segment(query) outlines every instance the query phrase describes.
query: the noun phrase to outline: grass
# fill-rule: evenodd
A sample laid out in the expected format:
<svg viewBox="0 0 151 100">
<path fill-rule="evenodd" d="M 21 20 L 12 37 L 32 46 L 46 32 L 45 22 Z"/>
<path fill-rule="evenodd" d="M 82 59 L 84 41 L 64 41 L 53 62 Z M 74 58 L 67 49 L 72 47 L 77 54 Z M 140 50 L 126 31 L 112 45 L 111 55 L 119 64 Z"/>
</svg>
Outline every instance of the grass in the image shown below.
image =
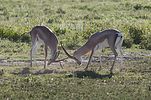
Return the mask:
<svg viewBox="0 0 151 100">
<path fill-rule="evenodd" d="M 10 99 L 14 100 L 18 99 L 25 100 L 23 99 L 34 100 L 51 99 L 56 100 L 61 99 L 65 100 L 72 99 L 74 100 L 81 99 L 87 100 L 88 99 L 94 100 L 99 99 L 117 99 L 121 100 L 122 99 L 127 100 L 132 99 L 136 100 L 137 99 L 142 99 L 149 100 L 151 96 L 151 77 L 150 79 L 151 71 L 151 65 L 150 61 L 151 59 L 149 55 L 150 51 L 133 48 L 134 49 L 124 49 L 124 54 L 129 57 L 134 59 L 124 61 L 125 70 L 122 72 L 119 71 L 120 67 L 120 63 L 116 62 L 114 70 L 114 75 L 110 78 L 109 71 L 111 64 L 112 63 L 106 64 L 104 61 L 101 71 L 95 71 L 99 67 L 99 63 L 93 63 L 88 70 L 92 70 L 87 72 L 83 71 L 85 65 L 79 66 L 73 63 L 67 63 L 63 64 L 63 70 L 58 64 L 54 64 L 50 66 L 49 65 L 45 71 L 42 65 L 38 66 L 34 66 L 34 67 L 29 69 L 30 73 L 29 72 L 22 74 L 21 73 L 24 68 L 29 66 L 25 65 L 0 66 L 0 70 L 4 69 L 4 74 L 0 76 L 0 99 Z M 26 44 L 20 45 L 20 41 L 19 43 L 8 42 L 10 41 L 4 39 L 6 48 L 3 48 L 0 56 L 5 58 L 8 54 L 11 55 L 10 58 L 15 60 L 17 59 L 28 60 L 29 45 Z M 24 49 L 14 55 L 14 51 L 9 49 L 15 49 L 18 44 L 18 50 L 24 45 Z M 37 56 L 43 57 L 42 50 L 41 48 Z M 110 53 L 107 49 L 104 52 L 105 55 Z M 135 57 L 139 57 L 141 59 L 135 59 Z M 65 56 L 62 52 L 61 55 L 63 57 Z M 3 45 L 3 42 L 0 42 L 1 46 Z M 11 48 L 7 45 L 13 46 Z M 37 72 L 40 74 L 33 74 Z M 4 51 L 8 50 L 8 52 Z M 9 60 L 9 58 L 6 59 Z"/>
<path fill-rule="evenodd" d="M 22 59 L 20 58 L 24 59 L 28 59 L 28 55 L 30 47 L 27 43 L 23 43 L 19 42 L 18 43 L 10 41 L 7 39 L 3 40 L 0 40 L 0 49 L 1 47 L 0 54 L 0 58 L 3 59 Z"/>
<path fill-rule="evenodd" d="M 126 65 L 126 71 L 124 72 L 116 72 L 114 76 L 111 78 L 106 77 L 102 78 L 94 78 L 88 77 L 78 78 L 77 76 L 73 77 L 68 77 L 67 73 L 61 74 L 54 74 L 32 75 L 33 74 L 25 75 L 14 75 L 9 73 L 9 71 L 15 70 L 15 66 L 9 70 L 10 68 L 2 67 L 5 71 L 5 75 L 1 76 L 0 87 L 1 87 L 0 94 L 1 99 L 23 99 L 21 100 L 27 99 L 31 100 L 36 99 L 56 99 L 54 100 L 63 99 L 67 100 L 70 99 L 76 100 L 78 99 L 82 99 L 86 100 L 89 99 L 93 100 L 98 99 L 117 99 L 121 100 L 122 99 L 127 100 L 132 99 L 136 100 L 137 99 L 142 99 L 149 100 L 151 96 L 150 94 L 151 90 L 150 91 L 151 83 L 150 72 L 146 72 L 151 69 L 149 63 L 149 62 L 138 64 L 139 62 L 135 63 L 133 66 L 131 62 L 131 66 Z M 32 68 L 31 71 L 37 70 L 37 68 Z M 102 72 L 97 72 L 97 74 L 100 74 Z M 146 68 L 148 70 L 145 72 Z M 20 69 L 22 69 L 21 66 Z M 107 68 L 102 68 L 105 69 Z M 92 75 L 87 75 L 90 76 Z"/>
<path fill-rule="evenodd" d="M 150 49 L 151 25 L 151 3 L 147 0 L 77 0 L 4 0 L 0 0 L 0 17 L 1 21 L 0 26 L 0 64 L 6 62 L 9 66 L 0 65 L 0 99 L 5 100 L 41 100 L 45 99 L 52 100 L 82 100 L 89 100 L 107 99 L 120 100 L 139 100 L 137 99 L 146 100 L 150 100 L 151 96 L 151 56 L 151 50 L 139 49 L 142 48 Z M 55 33 L 60 41 L 61 41 L 69 48 L 74 50 L 70 50 L 71 53 L 78 47 L 84 44 L 90 35 L 98 31 L 110 28 L 115 28 L 120 30 L 124 35 L 124 46 L 129 48 L 124 48 L 125 60 L 124 62 L 125 70 L 120 73 L 120 63 L 116 62 L 114 70 L 114 74 L 111 78 L 109 71 L 111 64 L 109 61 L 104 61 L 100 71 L 95 70 L 101 65 L 95 61 L 89 68 L 90 71 L 83 71 L 85 65 L 79 66 L 78 65 L 68 61 L 63 63 L 63 70 L 58 63 L 52 64 L 44 70 L 42 65 L 32 67 L 23 74 L 24 69 L 30 64 L 13 64 L 14 61 L 22 61 L 28 63 L 30 47 L 30 37 L 26 33 L 30 31 L 35 25 L 45 25 L 51 28 Z M 37 59 L 44 59 L 44 53 L 42 48 L 40 48 L 37 55 Z M 112 53 L 107 49 L 103 53 L 104 57 Z M 61 50 L 60 58 L 66 57 L 65 56 L 59 45 L 59 50 Z M 94 54 L 98 57 L 99 51 Z"/>
<path fill-rule="evenodd" d="M 140 48 L 150 49 L 151 46 L 150 41 L 150 23 L 151 15 L 150 10 L 151 12 L 150 2 L 143 0 L 92 0 L 94 1 L 86 0 L 67 0 L 69 1 L 60 0 L 56 1 L 52 0 L 46 0 L 42 1 L 38 0 L 28 0 L 24 1 L 20 0 L 6 0 L 1 2 L 0 11 L 0 15 L 1 20 L 0 27 L 0 34 L 1 38 L 9 38 L 10 40 L 19 41 L 30 42 L 29 36 L 20 36 L 21 34 L 29 32 L 34 26 L 39 25 L 46 25 L 54 31 L 58 37 L 60 41 L 63 41 L 66 46 L 73 49 L 75 45 L 75 47 L 82 45 L 89 37 L 89 36 L 95 32 L 110 28 L 115 28 L 121 31 L 124 35 L 124 46 L 130 47 L 134 44 L 140 45 Z M 78 41 L 73 41 L 75 39 Z"/>
</svg>

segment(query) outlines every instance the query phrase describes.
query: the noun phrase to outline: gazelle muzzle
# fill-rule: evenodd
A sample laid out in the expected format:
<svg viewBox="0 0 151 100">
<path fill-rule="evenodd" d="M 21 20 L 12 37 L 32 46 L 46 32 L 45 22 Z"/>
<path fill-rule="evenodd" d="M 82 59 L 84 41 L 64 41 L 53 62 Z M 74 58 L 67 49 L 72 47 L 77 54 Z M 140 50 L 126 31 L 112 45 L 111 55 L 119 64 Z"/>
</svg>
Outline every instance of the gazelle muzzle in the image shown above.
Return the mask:
<svg viewBox="0 0 151 100">
<path fill-rule="evenodd" d="M 80 62 L 76 57 L 70 55 L 63 46 L 61 42 L 61 46 L 66 55 L 70 58 L 74 60 L 80 65 L 81 64 L 81 60 Z"/>
</svg>

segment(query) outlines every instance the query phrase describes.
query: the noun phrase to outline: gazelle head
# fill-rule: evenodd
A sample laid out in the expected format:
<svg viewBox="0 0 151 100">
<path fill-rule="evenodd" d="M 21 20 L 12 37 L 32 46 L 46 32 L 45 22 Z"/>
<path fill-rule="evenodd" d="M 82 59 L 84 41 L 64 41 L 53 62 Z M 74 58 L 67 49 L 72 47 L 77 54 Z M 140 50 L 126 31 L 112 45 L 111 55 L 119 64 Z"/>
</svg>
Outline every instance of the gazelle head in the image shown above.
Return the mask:
<svg viewBox="0 0 151 100">
<path fill-rule="evenodd" d="M 49 66 L 52 62 L 56 62 L 56 60 L 58 57 L 60 53 L 60 51 L 56 51 L 53 55 L 52 53 L 52 57 L 48 62 L 48 64 Z"/>
<path fill-rule="evenodd" d="M 79 57 L 75 55 L 77 53 L 73 53 L 75 54 L 72 56 L 69 54 L 63 46 L 61 42 L 61 46 L 65 53 L 68 57 L 74 60 L 80 65 L 81 65 L 81 62 L 80 57 Z"/>
</svg>

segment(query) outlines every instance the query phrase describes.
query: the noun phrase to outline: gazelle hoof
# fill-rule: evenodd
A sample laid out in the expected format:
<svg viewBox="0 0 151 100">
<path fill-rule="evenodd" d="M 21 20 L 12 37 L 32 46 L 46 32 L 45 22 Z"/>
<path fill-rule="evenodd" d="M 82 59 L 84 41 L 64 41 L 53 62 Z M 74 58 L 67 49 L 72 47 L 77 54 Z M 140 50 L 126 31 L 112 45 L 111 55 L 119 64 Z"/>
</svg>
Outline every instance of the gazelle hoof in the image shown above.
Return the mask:
<svg viewBox="0 0 151 100">
<path fill-rule="evenodd" d="M 101 71 L 101 70 L 100 66 L 97 70 L 97 71 Z"/>
<path fill-rule="evenodd" d="M 113 72 L 110 72 L 110 75 L 113 75 Z"/>
<path fill-rule="evenodd" d="M 84 70 L 87 71 L 89 69 L 85 68 Z"/>
<path fill-rule="evenodd" d="M 109 78 L 112 78 L 113 74 L 110 73 L 109 76 Z"/>
</svg>

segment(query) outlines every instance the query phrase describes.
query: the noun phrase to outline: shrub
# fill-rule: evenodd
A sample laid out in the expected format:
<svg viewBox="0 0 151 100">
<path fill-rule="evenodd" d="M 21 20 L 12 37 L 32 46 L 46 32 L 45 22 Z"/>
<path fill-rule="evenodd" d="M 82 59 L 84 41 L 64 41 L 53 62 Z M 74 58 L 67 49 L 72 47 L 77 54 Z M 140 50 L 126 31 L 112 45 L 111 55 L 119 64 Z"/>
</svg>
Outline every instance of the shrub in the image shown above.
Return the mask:
<svg viewBox="0 0 151 100">
<path fill-rule="evenodd" d="M 143 48 L 151 50 L 151 34 L 150 33 L 146 35 L 144 35 L 143 40 L 140 44 L 141 48 Z"/>
<path fill-rule="evenodd" d="M 141 4 L 136 4 L 132 7 L 136 10 L 140 10 L 145 9 L 150 10 L 151 8 L 151 6 L 149 5 L 145 5 L 145 6 Z"/>
<path fill-rule="evenodd" d="M 25 34 L 21 35 L 20 41 L 23 42 L 29 43 L 31 41 L 30 36 L 29 34 Z"/>
<path fill-rule="evenodd" d="M 62 8 L 58 8 L 56 12 L 57 13 L 61 14 L 65 14 L 66 13 Z"/>
<path fill-rule="evenodd" d="M 140 4 L 137 4 L 132 7 L 136 10 L 140 10 L 144 7 Z"/>
<path fill-rule="evenodd" d="M 142 35 L 144 34 L 142 30 L 143 29 L 138 28 L 140 27 L 130 26 L 129 31 L 130 35 L 133 39 L 133 43 L 137 44 L 141 43 L 142 39 Z"/>
<path fill-rule="evenodd" d="M 126 35 L 124 38 L 123 45 L 124 47 L 129 48 L 132 46 L 133 42 L 133 39 L 129 36 L 131 35 Z"/>
<path fill-rule="evenodd" d="M 28 34 L 24 34 L 20 33 L 17 31 L 13 30 L 13 28 L 9 27 L 0 27 L 0 38 L 5 39 L 6 38 L 12 41 L 17 42 L 22 41 L 20 42 L 25 42 L 29 43 L 30 39 L 30 36 Z"/>
<path fill-rule="evenodd" d="M 66 33 L 66 29 L 65 28 L 63 29 L 55 27 L 53 27 L 54 29 L 54 31 L 57 36 L 62 35 L 64 35 Z"/>
<path fill-rule="evenodd" d="M 62 36 L 62 39 L 60 39 L 65 45 L 67 48 L 72 49 L 76 49 L 74 48 L 79 47 L 80 41 L 80 36 L 79 38 L 78 33 L 73 34 L 75 33 L 67 33 L 66 35 Z"/>
</svg>

